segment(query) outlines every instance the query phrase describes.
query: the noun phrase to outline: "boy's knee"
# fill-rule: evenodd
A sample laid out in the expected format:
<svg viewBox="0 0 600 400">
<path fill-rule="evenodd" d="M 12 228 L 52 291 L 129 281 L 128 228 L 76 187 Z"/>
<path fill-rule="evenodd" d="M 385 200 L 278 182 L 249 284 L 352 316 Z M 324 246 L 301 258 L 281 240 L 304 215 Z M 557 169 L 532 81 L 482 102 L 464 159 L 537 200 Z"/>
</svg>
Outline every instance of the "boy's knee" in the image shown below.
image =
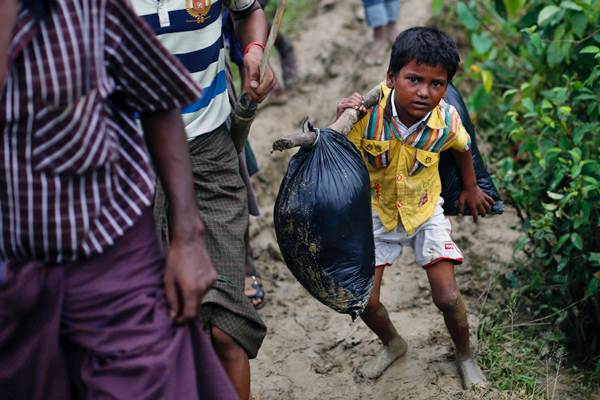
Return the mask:
<svg viewBox="0 0 600 400">
<path fill-rule="evenodd" d="M 380 309 L 382 305 L 381 304 L 378 298 L 371 298 L 365 307 L 363 314 L 372 315 L 376 314 Z"/>
<path fill-rule="evenodd" d="M 450 290 L 442 292 L 433 294 L 433 301 L 437 308 L 444 314 L 449 313 L 453 313 L 459 308 L 459 304 L 461 300 L 459 292 L 456 290 Z"/>
<path fill-rule="evenodd" d="M 235 339 L 217 327 L 212 326 L 211 331 L 211 335 L 212 341 L 216 351 L 221 356 L 229 359 L 233 359 L 246 356 L 246 352 L 235 340 Z"/>
</svg>

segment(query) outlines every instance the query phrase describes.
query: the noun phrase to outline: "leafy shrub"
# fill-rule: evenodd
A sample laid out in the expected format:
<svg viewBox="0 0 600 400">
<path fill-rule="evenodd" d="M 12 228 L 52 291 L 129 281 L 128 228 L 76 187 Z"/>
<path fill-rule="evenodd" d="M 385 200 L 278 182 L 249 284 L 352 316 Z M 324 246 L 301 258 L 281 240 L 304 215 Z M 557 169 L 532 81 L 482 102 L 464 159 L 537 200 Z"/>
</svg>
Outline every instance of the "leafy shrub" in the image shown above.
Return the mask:
<svg viewBox="0 0 600 400">
<path fill-rule="evenodd" d="M 517 244 L 516 252 L 524 251 L 529 257 L 508 276 L 512 285 L 528 299 L 533 318 L 550 316 L 562 328 L 567 346 L 576 359 L 595 368 L 600 379 L 600 72 L 600 0 L 502 0 L 457 1 L 454 14 L 468 32 L 469 50 L 465 63 L 468 78 L 474 87 L 469 104 L 479 123 L 487 132 L 487 139 L 494 149 L 493 155 L 501 166 L 498 176 L 504 189 L 519 213 L 527 236 Z M 434 9 L 440 7 L 442 1 L 434 0 Z"/>
</svg>

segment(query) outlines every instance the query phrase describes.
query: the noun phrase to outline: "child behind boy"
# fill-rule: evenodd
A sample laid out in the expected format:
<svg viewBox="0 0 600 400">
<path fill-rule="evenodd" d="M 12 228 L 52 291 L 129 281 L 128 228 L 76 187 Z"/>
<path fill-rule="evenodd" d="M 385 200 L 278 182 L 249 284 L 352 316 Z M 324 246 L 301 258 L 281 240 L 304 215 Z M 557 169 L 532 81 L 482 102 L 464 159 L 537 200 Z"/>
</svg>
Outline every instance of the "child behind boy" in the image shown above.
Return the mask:
<svg viewBox="0 0 600 400">
<path fill-rule="evenodd" d="M 462 263 L 463 257 L 450 235 L 451 229 L 449 220 L 443 215 L 440 177 L 438 169 L 440 152 L 450 149 L 461 172 L 463 187 L 460 199 L 461 212 L 467 204 L 474 218 L 488 213 L 494 201 L 477 186 L 469 148 L 470 139 L 462 124 L 457 111 L 443 100 L 447 86 L 456 72 L 460 60 L 456 45 L 447 35 L 433 28 L 417 27 L 404 31 L 397 37 L 393 46 L 386 82 L 382 86 L 382 99 L 370 110 L 366 110 L 358 93 L 338 102 L 338 114 L 351 107 L 367 113 L 354 127 L 347 137 L 361 151 L 369 172 L 371 181 L 376 261 L 375 283 L 371 298 L 361 318 L 383 343 L 383 348 L 374 361 L 358 372 L 368 378 L 377 378 L 397 359 L 406 353 L 407 345 L 394 327 L 385 308 L 380 302 L 380 288 L 384 267 L 389 266 L 402 254 L 402 245 L 410 245 L 414 250 L 417 263 L 426 271 L 435 305 L 440 309 L 455 347 L 456 361 L 465 388 L 486 383 L 484 376 L 472 355 L 466 311 L 454 276 L 454 265 Z"/>
</svg>

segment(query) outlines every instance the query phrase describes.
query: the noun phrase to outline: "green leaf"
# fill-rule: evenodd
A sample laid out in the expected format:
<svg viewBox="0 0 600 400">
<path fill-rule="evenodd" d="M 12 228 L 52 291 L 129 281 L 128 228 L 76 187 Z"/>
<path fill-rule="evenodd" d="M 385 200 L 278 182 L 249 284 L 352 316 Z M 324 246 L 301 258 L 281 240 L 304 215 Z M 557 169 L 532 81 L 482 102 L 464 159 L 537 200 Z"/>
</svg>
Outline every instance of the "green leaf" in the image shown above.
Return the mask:
<svg viewBox="0 0 600 400">
<path fill-rule="evenodd" d="M 520 11 L 523 4 L 523 0 L 504 0 L 504 3 L 507 11 L 510 18 L 514 18 L 518 16 L 519 12 Z"/>
<path fill-rule="evenodd" d="M 444 0 L 432 0 L 432 16 L 438 16 L 442 12 L 444 4 Z"/>
<path fill-rule="evenodd" d="M 585 47 L 578 53 L 583 54 L 595 54 L 600 52 L 600 48 L 596 46 L 592 45 L 590 45 Z"/>
<path fill-rule="evenodd" d="M 558 250 L 570 237 L 569 233 L 562 235 L 560 239 L 558 241 L 556 245 Z"/>
<path fill-rule="evenodd" d="M 576 11 L 581 11 L 583 10 L 580 6 L 575 3 L 571 1 L 563 1 L 560 6 L 563 8 Z"/>
<path fill-rule="evenodd" d="M 479 22 L 473 15 L 467 6 L 462 2 L 457 3 L 457 13 L 459 19 L 462 23 L 468 30 L 472 31 L 476 30 L 479 26 Z"/>
<path fill-rule="evenodd" d="M 591 281 L 589 283 L 586 289 L 585 294 L 585 298 L 593 296 L 597 294 L 600 288 L 600 280 L 594 277 L 593 277 Z"/>
<path fill-rule="evenodd" d="M 572 17 L 573 32 L 579 37 L 582 37 L 588 24 L 588 20 L 585 14 L 583 13 L 579 13 Z"/>
<path fill-rule="evenodd" d="M 490 36 L 486 32 L 480 33 L 482 34 L 474 33 L 471 37 L 471 41 L 476 52 L 482 55 L 488 52 L 492 46 L 493 42 Z"/>
<path fill-rule="evenodd" d="M 575 144 L 580 144 L 586 132 L 586 130 L 581 127 L 579 127 L 575 129 L 573 137 L 573 140 Z"/>
<path fill-rule="evenodd" d="M 533 113 L 535 110 L 535 106 L 533 101 L 531 98 L 527 97 L 522 100 L 522 104 L 525 109 L 530 113 Z"/>
<path fill-rule="evenodd" d="M 469 107 L 475 112 L 481 112 L 489 103 L 492 97 L 485 90 L 481 85 L 474 93 L 469 99 Z"/>
<path fill-rule="evenodd" d="M 487 70 L 482 70 L 481 72 L 481 76 L 484 90 L 488 93 L 490 93 L 492 89 L 493 83 L 493 76 L 491 72 Z"/>
<path fill-rule="evenodd" d="M 581 237 L 578 233 L 572 233 L 570 238 L 572 243 L 577 249 L 582 250 L 583 250 L 583 241 Z"/>
<path fill-rule="evenodd" d="M 554 5 L 549 5 L 542 9 L 538 15 L 537 25 L 542 26 L 542 27 L 549 23 L 554 16 L 561 10 L 560 8 Z"/>
<path fill-rule="evenodd" d="M 550 66 L 555 66 L 559 64 L 563 60 L 564 56 L 563 52 L 561 50 L 561 42 L 554 39 L 548 47 L 547 57 L 547 61 Z"/>
<path fill-rule="evenodd" d="M 547 192 L 548 197 L 549 197 L 554 200 L 560 200 L 565 197 L 564 196 L 563 194 L 556 193 L 548 191 Z"/>
</svg>

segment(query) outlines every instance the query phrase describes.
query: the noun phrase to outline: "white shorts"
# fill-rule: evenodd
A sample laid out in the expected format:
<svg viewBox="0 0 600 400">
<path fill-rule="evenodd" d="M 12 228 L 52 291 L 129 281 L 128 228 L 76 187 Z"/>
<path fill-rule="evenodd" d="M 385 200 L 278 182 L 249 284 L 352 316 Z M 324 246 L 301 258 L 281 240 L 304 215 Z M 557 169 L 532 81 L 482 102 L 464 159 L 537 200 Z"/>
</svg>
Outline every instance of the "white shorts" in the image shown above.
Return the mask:
<svg viewBox="0 0 600 400">
<path fill-rule="evenodd" d="M 391 231 L 386 231 L 380 219 L 373 209 L 373 227 L 375 243 L 376 267 L 390 266 L 402 253 L 403 246 L 412 246 L 416 257 L 416 263 L 422 267 L 427 268 L 442 260 L 448 260 L 456 264 L 462 263 L 463 257 L 460 250 L 451 238 L 451 227 L 450 222 L 443 213 L 442 202 L 441 198 L 436 207 L 434 215 L 419 227 L 413 235 L 408 236 L 401 224 Z"/>
</svg>

